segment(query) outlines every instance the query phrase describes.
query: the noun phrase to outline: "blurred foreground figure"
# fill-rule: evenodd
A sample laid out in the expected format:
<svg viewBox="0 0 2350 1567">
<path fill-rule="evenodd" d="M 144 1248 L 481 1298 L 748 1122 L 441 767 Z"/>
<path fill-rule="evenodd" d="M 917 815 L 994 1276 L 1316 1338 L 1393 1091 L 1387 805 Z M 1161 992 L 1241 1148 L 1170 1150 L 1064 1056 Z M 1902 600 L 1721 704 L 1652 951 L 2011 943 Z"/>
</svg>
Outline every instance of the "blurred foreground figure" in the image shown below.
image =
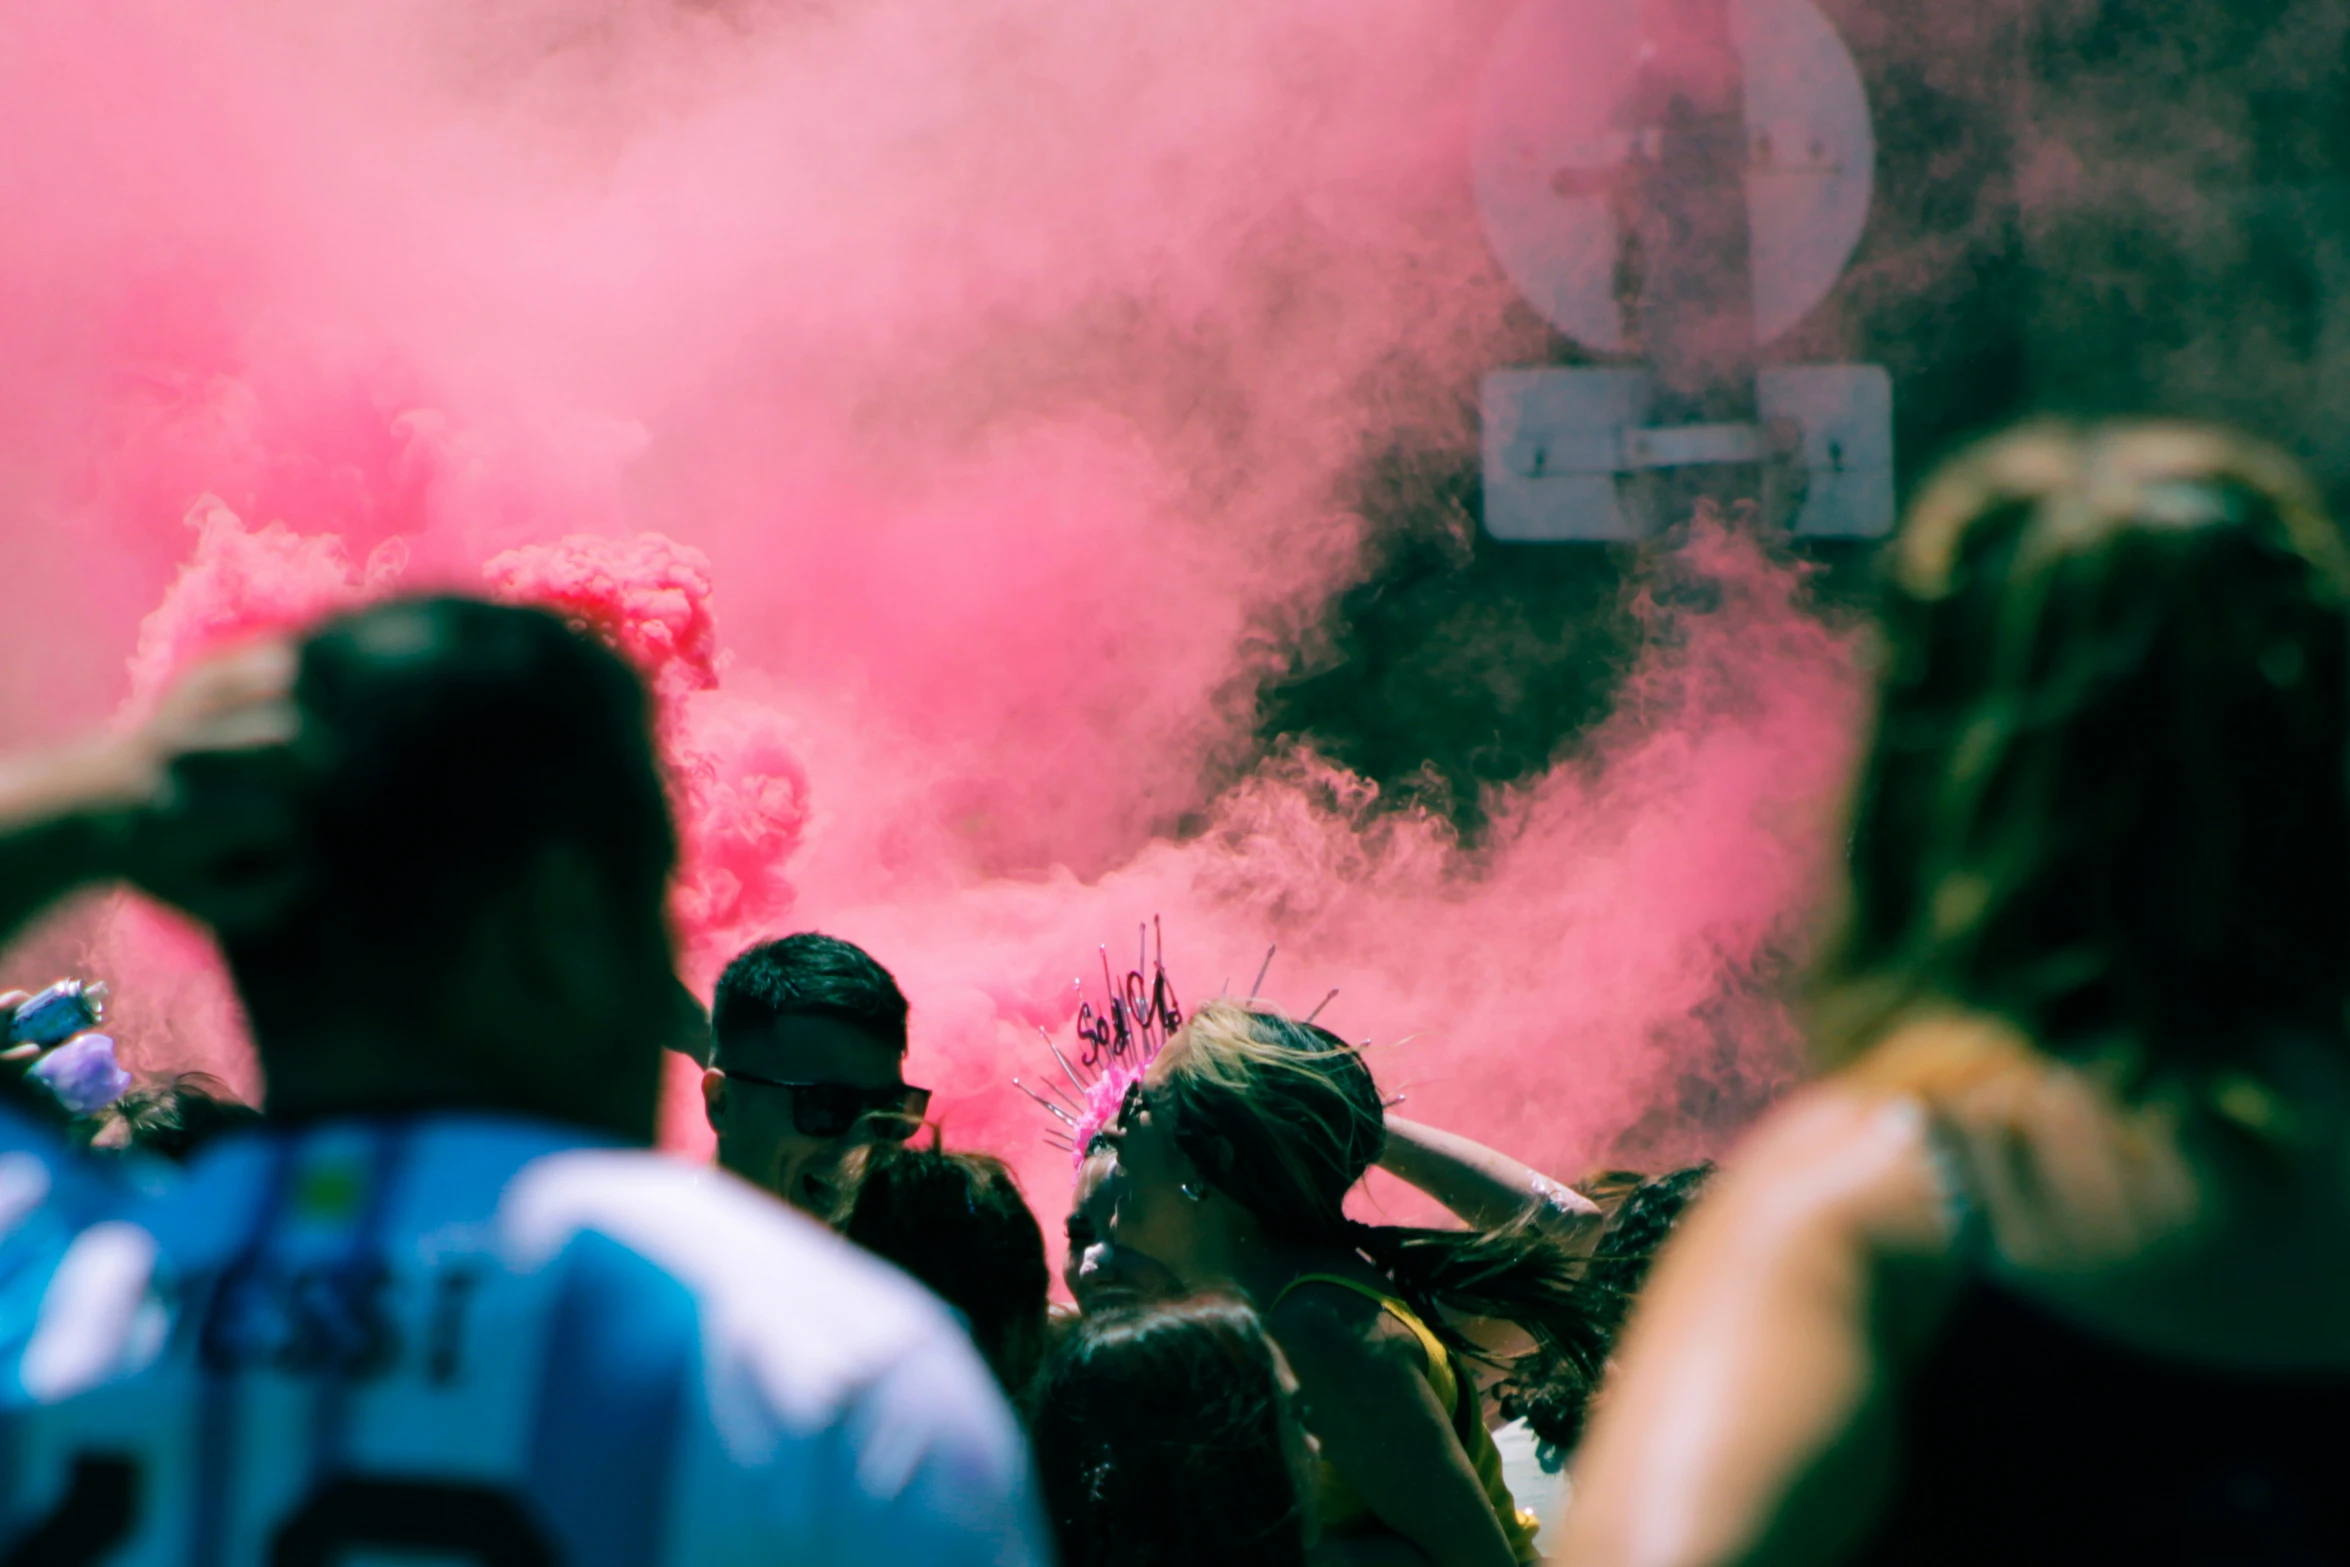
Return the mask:
<svg viewBox="0 0 2350 1567">
<path fill-rule="evenodd" d="M 1306 1567 L 1313 1532 L 1310 1448 L 1297 1415 L 1295 1381 L 1255 1313 L 1238 1300 L 1209 1296 L 1167 1303 L 1104 1308 L 1071 1325 L 1049 1353 L 1028 1401 L 1039 1476 L 1066 1567 Z"/>
<path fill-rule="evenodd" d="M 283 826 L 256 827 L 233 810 L 194 815 L 185 808 L 207 779 L 214 755 L 281 748 L 291 730 L 283 694 L 293 660 L 284 648 L 270 647 L 212 661 L 169 690 L 141 722 L 45 749 L 0 758 L 0 944 L 6 944 L 59 898 L 93 881 L 128 880 L 153 889 L 184 887 L 193 866 L 211 864 L 215 915 L 235 915 L 246 898 L 275 896 L 272 868 L 248 852 L 258 841 L 283 834 Z M 52 1006 L 70 986 L 57 984 L 36 995 L 20 989 L 0 993 L 7 1048 L 0 1049 L 0 1405 L 19 1398 L 22 1354 L 51 1271 L 74 1238 L 131 1202 L 136 1186 L 128 1161 L 89 1159 L 78 1150 L 71 1112 L 34 1069 L 60 1055 L 93 1011 Z M 174 758 L 192 758 L 184 774 L 174 775 Z"/>
<path fill-rule="evenodd" d="M 2350 779 L 2350 563 L 2308 484 L 2282 456 L 2214 430 L 2132 425 L 2086 432 L 2032 428 L 1989 444 L 1925 489 L 1894 552 L 1876 733 L 1855 794 L 1849 902 L 1814 1020 L 1831 1078 L 1773 1113 L 1665 1252 L 1578 1466 L 1562 1559 L 1579 1567 L 1747 1562 L 2306 1563 L 2350 1560 L 2350 1507 L 2333 1440 L 2350 1418 Z"/>
<path fill-rule="evenodd" d="M 61 787 L 47 822 L 17 818 L 17 831 L 91 849 L 57 861 L 57 884 L 127 873 L 215 926 L 247 1008 L 269 1085 L 269 1123 L 202 1148 L 176 1187 L 82 1233 L 55 1269 L 20 1369 L 29 1408 L 10 1423 L 4 1514 L 15 1560 L 319 1564 L 391 1557 L 536 1564 L 1031 1562 L 1041 1560 L 1016 1430 L 992 1380 L 943 1312 L 905 1281 L 745 1186 L 649 1155 L 662 1048 L 677 1014 L 663 899 L 675 849 L 640 684 L 615 655 L 544 613 L 443 599 L 388 603 L 327 624 L 293 653 L 266 647 L 195 674 L 215 689 L 210 729 L 96 806 Z"/>
</svg>

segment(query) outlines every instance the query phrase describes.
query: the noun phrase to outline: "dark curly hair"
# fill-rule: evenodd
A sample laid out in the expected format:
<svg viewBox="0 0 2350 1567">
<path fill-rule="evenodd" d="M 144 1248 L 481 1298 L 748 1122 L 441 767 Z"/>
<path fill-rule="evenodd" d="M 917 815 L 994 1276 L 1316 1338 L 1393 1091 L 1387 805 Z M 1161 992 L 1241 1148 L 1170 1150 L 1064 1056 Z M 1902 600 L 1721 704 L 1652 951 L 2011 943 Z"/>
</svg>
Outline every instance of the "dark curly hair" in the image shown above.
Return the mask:
<svg viewBox="0 0 2350 1567">
<path fill-rule="evenodd" d="M 1583 1273 L 1583 1289 L 1595 1322 L 1611 1345 L 1624 1325 L 1659 1251 L 1714 1172 L 1715 1166 L 1707 1162 L 1651 1176 L 1608 1171 L 1581 1185 L 1608 1209 L 1608 1218 Z M 1523 1418 L 1541 1443 L 1558 1453 L 1570 1452 L 1581 1438 L 1598 1381 L 1598 1368 L 1584 1362 L 1536 1354 L 1516 1362 L 1495 1392 L 1496 1404 L 1505 1418 Z"/>
</svg>

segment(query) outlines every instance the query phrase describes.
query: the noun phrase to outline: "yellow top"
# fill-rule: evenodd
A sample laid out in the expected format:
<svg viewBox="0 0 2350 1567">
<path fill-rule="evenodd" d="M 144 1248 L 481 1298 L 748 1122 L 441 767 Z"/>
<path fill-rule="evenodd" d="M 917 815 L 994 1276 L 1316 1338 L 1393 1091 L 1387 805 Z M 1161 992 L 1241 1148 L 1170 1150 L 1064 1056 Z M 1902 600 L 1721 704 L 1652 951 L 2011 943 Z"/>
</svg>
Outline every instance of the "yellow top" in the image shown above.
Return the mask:
<svg viewBox="0 0 2350 1567">
<path fill-rule="evenodd" d="M 1538 1524 L 1533 1515 L 1518 1508 L 1504 1480 L 1500 1455 L 1483 1421 L 1478 1391 L 1451 1351 L 1403 1301 L 1356 1280 L 1330 1274 L 1305 1274 L 1292 1281 L 1275 1300 L 1275 1308 L 1302 1284 L 1321 1283 L 1351 1290 L 1376 1302 L 1415 1336 L 1424 1351 L 1427 1378 L 1440 1404 L 1452 1412 L 1452 1426 L 1479 1479 L 1517 1561 L 1528 1564 L 1540 1560 L 1534 1537 Z M 1375 1513 L 1326 1458 L 1318 1462 L 1317 1499 L 1323 1532 L 1336 1536 L 1364 1532 L 1374 1521 Z"/>
</svg>

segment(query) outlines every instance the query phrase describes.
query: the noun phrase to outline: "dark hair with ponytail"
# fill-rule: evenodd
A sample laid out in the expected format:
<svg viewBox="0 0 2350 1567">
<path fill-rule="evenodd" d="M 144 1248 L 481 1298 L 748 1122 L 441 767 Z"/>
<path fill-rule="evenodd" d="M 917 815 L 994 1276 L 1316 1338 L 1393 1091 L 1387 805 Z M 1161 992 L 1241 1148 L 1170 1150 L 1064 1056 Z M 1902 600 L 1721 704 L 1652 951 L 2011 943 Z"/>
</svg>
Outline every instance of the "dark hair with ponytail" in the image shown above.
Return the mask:
<svg viewBox="0 0 2350 1567">
<path fill-rule="evenodd" d="M 1457 1354 L 1491 1363 L 1492 1358 L 1453 1327 L 1446 1314 L 1512 1321 L 1533 1338 L 1536 1348 L 1514 1364 L 1513 1375 L 1539 1376 L 1548 1384 L 1594 1385 L 1607 1353 L 1606 1329 L 1576 1260 L 1527 1221 L 1484 1231 L 1364 1225 L 1343 1213 L 1346 1195 L 1377 1160 L 1385 1140 L 1383 1099 L 1361 1054 L 1329 1031 L 1257 1005 L 1218 1001 L 1201 1006 L 1162 1055 L 1154 1101 L 1168 1116 L 1173 1137 L 1218 1189 L 1247 1210 L 1276 1238 L 1294 1243 L 1334 1245 L 1360 1253 L 1389 1278 L 1398 1296 Z"/>
</svg>

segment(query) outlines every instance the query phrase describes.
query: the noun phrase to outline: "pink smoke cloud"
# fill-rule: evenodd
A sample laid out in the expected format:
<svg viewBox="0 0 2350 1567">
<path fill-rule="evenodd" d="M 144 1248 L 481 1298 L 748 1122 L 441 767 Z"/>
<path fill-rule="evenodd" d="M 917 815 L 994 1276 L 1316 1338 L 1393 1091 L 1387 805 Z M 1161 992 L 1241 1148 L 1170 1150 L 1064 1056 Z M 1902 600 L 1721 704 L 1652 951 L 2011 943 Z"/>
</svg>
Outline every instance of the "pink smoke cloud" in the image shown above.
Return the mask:
<svg viewBox="0 0 2350 1567">
<path fill-rule="evenodd" d="M 709 563 L 705 555 L 655 533 L 625 541 L 573 534 L 551 545 L 526 545 L 494 556 L 484 566 L 484 575 L 499 597 L 537 604 L 562 613 L 623 652 L 645 675 L 668 722 L 677 721 L 676 706 L 693 693 L 708 690 L 718 684 L 718 653 L 710 609 Z"/>
<path fill-rule="evenodd" d="M 1158 914 L 1187 1000 L 1248 979 L 1277 940 L 1271 994 L 1365 1038 L 1414 1107 L 1566 1173 L 1618 1143 L 1683 1153 L 1791 1069 L 1792 1035 L 1773 988 L 1815 895 L 1854 703 L 1849 648 L 1805 611 L 1796 576 L 1726 530 L 1701 527 L 1671 567 L 1714 595 L 1704 613 L 1664 595 L 1617 710 L 1546 778 L 1495 799 L 1493 834 L 1473 847 L 1307 752 L 1257 749 L 1254 694 L 1360 569 L 1365 522 L 1346 502 L 1363 462 L 1389 443 L 1473 451 L 1461 386 L 1543 350 L 1483 250 L 1463 181 L 1468 99 L 1498 3 L 1332 0 L 1072 7 L 1055 0 L 883 0 L 846 8 L 541 1 L 203 8 L 33 0 L 11 17 L 0 81 L 0 500 L 27 610 L 0 642 L 9 739 L 51 730 L 144 693 L 196 647 L 400 587 L 491 590 L 557 604 L 636 656 L 659 690 L 689 856 L 677 903 L 695 984 L 756 936 L 819 927 L 870 944 L 916 1001 L 914 1071 L 932 1082 L 951 1136 L 1011 1153 L 1051 1224 L 1067 1172 L 1008 1079 L 1049 1066 L 1034 1029 L 1067 1029 L 1073 977 Z M 194 934 L 135 903 L 112 899 L 18 958 L 99 968 L 123 998 L 125 1057 L 252 1078 L 234 1011 Z M 678 1096 L 671 1140 L 695 1145 L 699 1107 Z"/>
<path fill-rule="evenodd" d="M 1776 981 L 1798 963 L 1833 867 L 1833 830 L 1861 692 L 1849 639 L 1805 610 L 1800 574 L 1727 525 L 1703 521 L 1664 567 L 1681 591 L 1642 600 L 1649 637 L 1613 714 L 1546 778 L 1496 799 L 1488 841 L 1466 847 L 1442 820 L 1382 808 L 1373 787 L 1303 751 L 1272 757 L 1217 802 L 1199 835 L 1158 842 L 1096 881 L 1056 873 L 842 907 L 821 923 L 878 951 L 921 955 L 907 976 L 919 1020 L 912 1069 L 937 1078 L 950 1135 L 1018 1151 L 1033 1190 L 1059 1191 L 1043 1113 L 1004 1084 L 1012 1070 L 1032 1080 L 1055 1069 L 1033 1028 L 1051 1028 L 1067 1047 L 1076 975 L 1094 972 L 1096 943 L 1123 967 L 1142 921 L 1163 919 L 1170 969 L 1185 1001 L 1247 989 L 1271 942 L 1279 943 L 1265 995 L 1301 1014 L 1338 990 L 1320 1021 L 1371 1046 L 1374 1071 L 1422 1118 L 1471 1131 L 1565 1176 L 1610 1153 L 1663 1161 L 1704 1154 L 1801 1067 L 1799 1041 Z M 833 889 L 809 882 L 804 905 L 832 906 Z"/>
<path fill-rule="evenodd" d="M 718 690 L 725 658 L 718 646 L 710 604 L 712 592 L 707 556 L 658 534 L 623 541 L 573 534 L 551 545 L 526 545 L 491 558 L 483 570 L 497 596 L 554 608 L 603 638 L 635 662 L 656 694 L 660 732 L 680 826 L 683 862 L 673 900 L 689 970 L 710 973 L 788 914 L 795 899 L 789 871 L 807 823 L 809 784 L 784 713 Z"/>
<path fill-rule="evenodd" d="M 265 633 L 292 631 L 396 585 L 407 560 L 400 540 L 388 540 L 372 551 L 363 565 L 353 566 L 341 538 L 298 536 L 276 521 L 253 530 L 221 501 L 210 495 L 200 498 L 183 521 L 196 535 L 193 550 L 156 609 L 143 619 L 129 665 L 130 705 L 133 711 L 151 701 L 189 659 L 234 642 Z"/>
</svg>

